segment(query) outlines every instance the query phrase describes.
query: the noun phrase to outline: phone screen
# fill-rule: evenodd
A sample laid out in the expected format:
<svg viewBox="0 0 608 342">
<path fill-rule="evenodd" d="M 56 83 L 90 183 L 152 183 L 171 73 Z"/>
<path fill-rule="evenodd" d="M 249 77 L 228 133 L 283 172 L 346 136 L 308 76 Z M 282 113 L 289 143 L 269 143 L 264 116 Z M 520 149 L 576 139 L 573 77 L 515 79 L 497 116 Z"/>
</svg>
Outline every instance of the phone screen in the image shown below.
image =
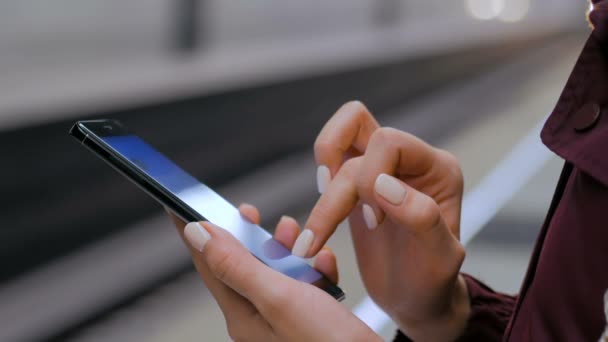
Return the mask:
<svg viewBox="0 0 608 342">
<path fill-rule="evenodd" d="M 270 234 L 262 228 L 248 221 L 240 215 L 239 210 L 214 191 L 183 170 L 170 160 L 136 135 L 128 134 L 122 135 L 95 136 L 100 139 L 116 153 L 129 161 L 141 171 L 196 212 L 203 218 L 227 230 L 237 238 L 252 254 L 272 268 L 288 276 L 301 281 L 312 283 L 324 277 L 301 258 L 292 255 L 289 250 L 272 238 Z"/>
</svg>

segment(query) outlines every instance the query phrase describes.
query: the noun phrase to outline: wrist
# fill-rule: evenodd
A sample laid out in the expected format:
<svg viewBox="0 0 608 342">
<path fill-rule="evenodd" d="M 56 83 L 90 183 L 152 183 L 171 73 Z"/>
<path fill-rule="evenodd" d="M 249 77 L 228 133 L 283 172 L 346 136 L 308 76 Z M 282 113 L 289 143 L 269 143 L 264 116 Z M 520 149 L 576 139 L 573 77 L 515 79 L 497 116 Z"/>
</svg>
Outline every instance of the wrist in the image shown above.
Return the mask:
<svg viewBox="0 0 608 342">
<path fill-rule="evenodd" d="M 411 319 L 396 319 L 399 329 L 411 339 L 415 341 L 452 341 L 456 339 L 464 333 L 471 311 L 470 300 L 467 285 L 464 277 L 458 275 L 450 296 L 449 302 L 441 313 L 434 317 L 421 320 Z"/>
</svg>

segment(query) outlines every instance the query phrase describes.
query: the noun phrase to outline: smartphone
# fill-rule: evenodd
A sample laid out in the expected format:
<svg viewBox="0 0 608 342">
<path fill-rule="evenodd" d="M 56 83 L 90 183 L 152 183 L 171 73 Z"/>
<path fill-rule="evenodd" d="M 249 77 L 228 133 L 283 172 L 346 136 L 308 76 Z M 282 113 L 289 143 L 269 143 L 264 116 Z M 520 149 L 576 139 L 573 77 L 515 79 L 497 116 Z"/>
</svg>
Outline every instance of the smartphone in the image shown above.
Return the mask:
<svg viewBox="0 0 608 342">
<path fill-rule="evenodd" d="M 207 220 L 227 230 L 233 235 L 258 259 L 273 269 L 294 279 L 312 284 L 322 289 L 339 301 L 343 300 L 345 296 L 344 292 L 311 266 L 303 259 L 293 255 L 290 251 L 272 237 L 270 233 L 242 217 L 238 209 L 217 193 L 178 166 L 139 137 L 130 132 L 118 120 L 95 120 L 79 121 L 74 124 L 69 133 L 91 151 L 137 185 L 143 190 L 186 222 Z"/>
</svg>

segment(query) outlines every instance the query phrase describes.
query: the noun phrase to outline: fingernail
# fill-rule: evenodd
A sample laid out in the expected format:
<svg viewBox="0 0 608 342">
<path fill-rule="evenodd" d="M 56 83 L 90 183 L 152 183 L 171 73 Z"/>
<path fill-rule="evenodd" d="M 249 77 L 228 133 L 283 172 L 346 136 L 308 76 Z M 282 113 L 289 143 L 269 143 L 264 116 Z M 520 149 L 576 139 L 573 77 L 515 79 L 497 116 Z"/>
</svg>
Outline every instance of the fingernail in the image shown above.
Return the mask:
<svg viewBox="0 0 608 342">
<path fill-rule="evenodd" d="M 311 246 L 314 239 L 314 233 L 310 229 L 306 229 L 302 231 L 296 240 L 292 250 L 292 254 L 301 257 L 305 257 L 307 253 Z"/>
<path fill-rule="evenodd" d="M 376 215 L 375 214 L 372 208 L 367 204 L 363 204 L 362 208 L 363 216 L 365 222 L 368 228 L 368 229 L 372 230 L 376 228 L 378 224 Z"/>
<path fill-rule="evenodd" d="M 211 238 L 210 234 L 206 230 L 200 223 L 196 222 L 191 222 L 186 225 L 184 230 L 184 234 L 189 243 L 196 249 L 201 252 L 206 244 Z"/>
<path fill-rule="evenodd" d="M 291 217 L 286 215 L 282 215 L 277 224 L 277 227 L 281 225 L 286 224 L 286 222 L 290 221 L 291 220 L 295 220 Z"/>
<path fill-rule="evenodd" d="M 331 180 L 331 175 L 330 171 L 328 167 L 324 165 L 320 165 L 317 169 L 317 179 L 318 193 L 323 194 L 327 188 L 328 185 Z"/>
<path fill-rule="evenodd" d="M 393 177 L 386 174 L 382 173 L 376 179 L 374 188 L 377 193 L 385 199 L 394 205 L 399 205 L 403 200 L 406 194 L 406 190 L 403 186 L 398 180 Z"/>
<path fill-rule="evenodd" d="M 298 224 L 296 219 L 294 217 L 287 215 L 282 215 L 280 219 L 278 223 L 278 224 L 282 224 L 288 222 L 289 222 L 296 225 Z"/>
</svg>

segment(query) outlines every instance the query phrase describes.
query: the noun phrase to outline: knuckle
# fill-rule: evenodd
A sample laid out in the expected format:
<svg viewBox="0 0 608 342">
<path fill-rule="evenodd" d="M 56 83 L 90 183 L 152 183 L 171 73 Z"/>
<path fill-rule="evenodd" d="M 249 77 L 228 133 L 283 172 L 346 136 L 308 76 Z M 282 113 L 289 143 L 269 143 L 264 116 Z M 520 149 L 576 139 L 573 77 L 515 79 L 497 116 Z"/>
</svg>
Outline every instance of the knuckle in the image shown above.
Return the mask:
<svg viewBox="0 0 608 342">
<path fill-rule="evenodd" d="M 396 137 L 397 133 L 398 134 L 402 132 L 394 128 L 388 127 L 381 127 L 377 129 L 372 134 L 370 138 L 370 144 L 384 146 L 385 149 L 393 149 L 397 147 L 398 143 Z"/>
<path fill-rule="evenodd" d="M 316 228 L 318 229 L 332 224 L 331 218 L 335 216 L 333 210 L 328 206 L 322 205 L 318 205 L 313 208 L 313 211 L 310 216 L 309 223 L 308 221 L 309 228 Z"/>
<path fill-rule="evenodd" d="M 427 197 L 426 204 L 423 208 L 421 218 L 421 226 L 431 228 L 438 226 L 441 220 L 441 214 L 438 205 L 434 201 Z"/>
<path fill-rule="evenodd" d="M 453 249 L 449 258 L 443 258 L 437 261 L 439 265 L 443 265 L 436 268 L 436 276 L 439 282 L 449 282 L 454 279 L 460 270 L 465 257 L 466 253 L 464 246 L 455 240 Z"/>
<path fill-rule="evenodd" d="M 314 151 L 317 156 L 323 155 L 327 153 L 336 148 L 334 143 L 331 142 L 324 138 L 320 137 L 318 137 L 314 144 Z"/>
<path fill-rule="evenodd" d="M 441 149 L 437 149 L 439 155 L 440 161 L 441 159 L 447 171 L 448 171 L 452 179 L 456 182 L 459 187 L 464 188 L 464 178 L 462 173 L 462 169 L 459 161 L 456 156 L 449 152 Z"/>
<path fill-rule="evenodd" d="M 431 229 L 439 225 L 441 221 L 441 215 L 439 207 L 437 203 L 433 199 L 428 196 L 424 194 L 420 194 L 416 200 L 418 203 L 413 207 L 416 211 L 415 215 L 412 220 L 411 224 L 414 229 L 421 232 Z"/>
<path fill-rule="evenodd" d="M 457 268 L 460 269 L 460 267 L 464 261 L 466 257 L 466 250 L 462 243 L 458 242 L 455 251 L 455 255 L 454 259 L 457 264 Z"/>
<path fill-rule="evenodd" d="M 362 114 L 369 114 L 369 112 L 367 108 L 361 101 L 357 100 L 353 100 L 346 102 L 343 106 L 343 107 L 348 109 L 349 114 L 354 116 L 358 116 Z"/>
<path fill-rule="evenodd" d="M 446 150 L 442 149 L 437 149 L 438 153 L 439 152 L 442 157 L 442 158 L 446 163 L 447 164 L 452 164 L 458 166 L 459 166 L 459 162 L 457 158 L 450 152 Z"/>
<path fill-rule="evenodd" d="M 229 249 L 224 248 L 220 248 L 214 249 L 213 246 L 207 246 L 206 250 L 208 253 L 209 267 L 212 272 L 219 280 L 224 281 L 228 276 L 234 272 L 234 270 L 238 265 L 235 261 L 235 259 L 231 257 L 231 253 Z"/>
<path fill-rule="evenodd" d="M 349 179 L 351 180 L 355 178 L 356 175 L 362 160 L 362 157 L 355 157 L 349 159 L 345 161 L 341 168 L 340 172 L 346 177 L 343 178 Z"/>
<path fill-rule="evenodd" d="M 289 306 L 293 299 L 294 298 L 291 293 L 288 289 L 283 288 L 283 289 L 275 291 L 267 300 L 263 302 L 262 307 L 263 305 L 264 316 L 271 318 L 280 318 L 284 317 L 287 310 L 289 310 Z"/>
<path fill-rule="evenodd" d="M 339 117 L 344 120 L 351 122 L 365 122 L 367 118 L 373 118 L 372 114 L 370 113 L 368 109 L 361 101 L 357 100 L 352 100 L 343 104 L 336 113 L 334 117 Z"/>
<path fill-rule="evenodd" d="M 357 191 L 359 196 L 363 199 L 370 200 L 373 198 L 374 187 L 375 177 L 377 177 L 377 174 L 373 174 L 370 172 L 360 172 L 356 180 Z"/>
</svg>

